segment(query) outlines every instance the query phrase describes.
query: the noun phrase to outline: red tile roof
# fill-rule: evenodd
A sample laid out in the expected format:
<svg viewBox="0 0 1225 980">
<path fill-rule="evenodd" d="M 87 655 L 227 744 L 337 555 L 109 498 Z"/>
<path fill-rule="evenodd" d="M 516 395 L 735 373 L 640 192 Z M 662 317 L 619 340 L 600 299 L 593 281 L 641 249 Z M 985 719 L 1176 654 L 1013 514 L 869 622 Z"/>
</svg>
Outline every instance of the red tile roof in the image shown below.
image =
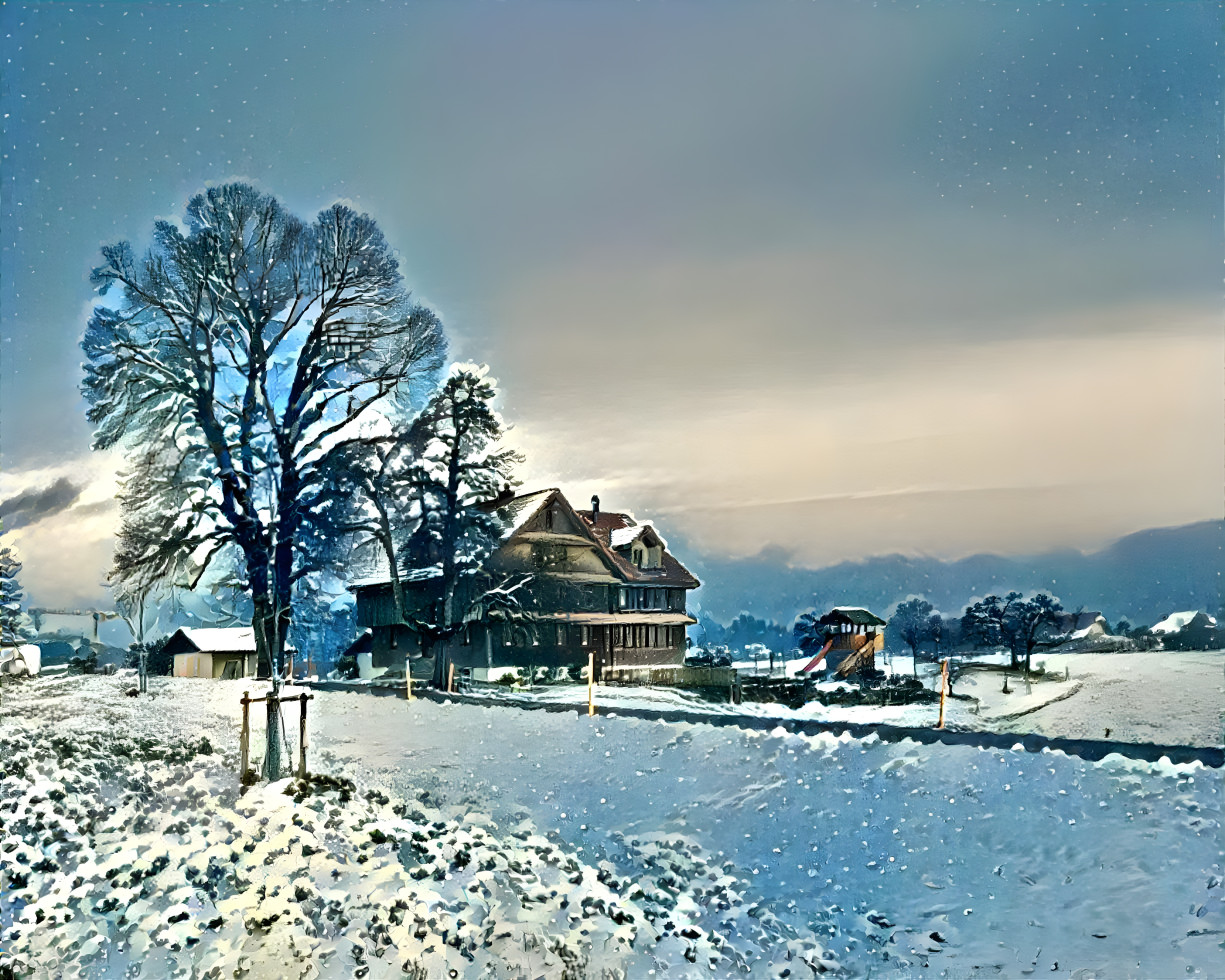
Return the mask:
<svg viewBox="0 0 1225 980">
<path fill-rule="evenodd" d="M 701 583 L 664 547 L 661 566 L 654 568 L 641 568 L 633 564 L 628 558 L 611 546 L 612 531 L 623 528 L 637 526 L 636 522 L 626 514 L 601 511 L 593 524 L 591 510 L 575 512 L 585 521 L 613 564 L 626 580 L 638 583 L 645 583 L 685 588 L 696 588 Z"/>
</svg>

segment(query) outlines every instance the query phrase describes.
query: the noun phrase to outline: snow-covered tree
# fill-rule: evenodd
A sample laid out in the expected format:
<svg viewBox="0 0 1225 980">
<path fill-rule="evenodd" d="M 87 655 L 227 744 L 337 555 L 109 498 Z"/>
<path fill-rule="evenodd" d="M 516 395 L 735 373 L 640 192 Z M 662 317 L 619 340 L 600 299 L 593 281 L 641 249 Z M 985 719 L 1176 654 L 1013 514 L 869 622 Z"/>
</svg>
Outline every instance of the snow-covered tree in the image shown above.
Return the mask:
<svg viewBox="0 0 1225 980">
<path fill-rule="evenodd" d="M 417 517 L 414 528 L 401 549 L 406 566 L 416 570 L 437 569 L 437 576 L 426 581 L 430 601 L 407 618 L 426 651 L 458 630 L 473 603 L 485 601 L 485 606 L 513 606 L 509 583 L 491 581 L 483 564 L 500 539 L 502 526 L 494 510 L 477 505 L 494 499 L 514 482 L 513 469 L 523 458 L 513 450 L 498 446 L 506 430 L 492 404 L 498 391 L 484 366 L 456 365 L 416 422 L 424 436 L 424 448 L 410 475 Z M 446 654 L 435 657 L 435 685 L 445 684 L 447 674 Z"/>
<path fill-rule="evenodd" d="M 819 615 L 813 611 L 799 616 L 793 627 L 793 636 L 796 644 L 802 652 L 810 656 L 815 656 L 820 652 L 830 635 L 830 627 L 821 623 Z"/>
<path fill-rule="evenodd" d="M 28 640 L 31 635 L 29 619 L 23 608 L 24 592 L 19 581 L 22 564 L 13 548 L 4 545 L 0 550 L 0 646 L 15 646 Z"/>
<path fill-rule="evenodd" d="M 278 675 L 290 626 L 293 584 L 315 566 L 319 557 L 302 548 L 303 523 L 326 499 L 337 459 L 362 440 L 362 422 L 389 407 L 414 383 L 433 381 L 446 348 L 440 322 L 431 310 L 411 301 L 390 248 L 374 220 L 341 204 L 330 206 L 308 224 L 290 213 L 272 197 L 240 182 L 210 189 L 190 199 L 183 227 L 168 221 L 155 222 L 151 249 L 139 261 L 127 241 L 102 248 L 103 263 L 91 277 L 109 305 L 96 306 L 81 343 L 87 358 L 83 387 L 96 448 L 123 447 L 130 459 L 153 462 L 137 504 L 124 512 L 131 522 L 117 576 L 175 579 L 184 571 L 198 581 L 219 553 L 234 552 L 253 605 L 252 621 L 262 668 Z"/>
</svg>

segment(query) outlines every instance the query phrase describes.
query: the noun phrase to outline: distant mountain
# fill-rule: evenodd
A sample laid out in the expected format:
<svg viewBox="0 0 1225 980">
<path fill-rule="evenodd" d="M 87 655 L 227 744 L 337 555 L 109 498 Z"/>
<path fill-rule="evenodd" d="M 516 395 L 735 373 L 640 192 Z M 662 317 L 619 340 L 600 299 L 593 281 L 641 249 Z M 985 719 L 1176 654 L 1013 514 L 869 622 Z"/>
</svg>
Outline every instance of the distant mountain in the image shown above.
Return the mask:
<svg viewBox="0 0 1225 980">
<path fill-rule="evenodd" d="M 725 624 L 742 612 L 789 625 L 800 612 L 846 604 L 861 605 L 882 613 L 909 595 L 923 595 L 946 615 L 959 615 L 971 598 L 994 592 L 1043 590 L 1057 596 L 1067 609 L 1100 609 L 1112 624 L 1125 617 L 1134 625 L 1150 625 L 1176 610 L 1199 609 L 1215 614 L 1222 604 L 1222 570 L 1225 566 L 1225 521 L 1216 520 L 1176 527 L 1145 530 L 1123 537 L 1101 551 L 1088 554 L 1069 549 L 1025 557 L 980 554 L 953 561 L 891 554 L 814 569 L 790 567 L 785 551 L 773 548 L 747 559 L 722 559 L 683 552 L 685 563 L 703 582 L 694 599 L 706 614 Z"/>
</svg>

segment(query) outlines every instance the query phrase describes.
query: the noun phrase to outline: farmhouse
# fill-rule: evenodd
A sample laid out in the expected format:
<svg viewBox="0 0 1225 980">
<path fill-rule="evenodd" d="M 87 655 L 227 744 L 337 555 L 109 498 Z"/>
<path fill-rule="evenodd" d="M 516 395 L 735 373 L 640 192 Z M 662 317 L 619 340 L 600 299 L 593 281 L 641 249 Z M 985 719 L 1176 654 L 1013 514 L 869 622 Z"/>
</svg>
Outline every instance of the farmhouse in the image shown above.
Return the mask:
<svg viewBox="0 0 1225 980">
<path fill-rule="evenodd" d="M 832 671 L 837 677 L 844 678 L 861 671 L 875 669 L 875 654 L 883 649 L 884 627 L 886 622 L 866 609 L 859 607 L 836 607 L 817 621 L 825 629 L 827 640 L 820 653 L 801 669 L 806 672 L 821 670 Z"/>
<path fill-rule="evenodd" d="M 682 664 L 686 647 L 685 628 L 696 621 L 686 613 L 687 592 L 699 586 L 698 580 L 667 550 L 666 542 L 651 524 L 639 524 L 627 514 L 601 511 L 598 497 L 592 497 L 591 510 L 576 511 L 557 488 L 495 501 L 503 526 L 502 541 L 483 567 L 487 582 L 519 582 L 513 612 L 494 603 L 476 601 L 462 613 L 463 625 L 447 642 L 444 651 L 456 668 L 476 680 L 495 680 L 504 672 L 520 668 L 569 668 L 575 674 L 592 656 L 597 678 L 602 670 L 616 666 Z M 417 644 L 410 628 L 397 617 L 388 574 L 349 584 L 357 599 L 357 626 L 371 628 L 371 677 L 391 668 L 401 668 Z M 430 600 L 431 568 L 409 576 L 404 591 L 408 615 Z"/>
<path fill-rule="evenodd" d="M 167 641 L 165 652 L 174 656 L 173 675 L 177 677 L 200 677 L 216 679 L 229 679 L 256 676 L 257 658 L 253 628 L 195 628 L 181 627 Z"/>
</svg>

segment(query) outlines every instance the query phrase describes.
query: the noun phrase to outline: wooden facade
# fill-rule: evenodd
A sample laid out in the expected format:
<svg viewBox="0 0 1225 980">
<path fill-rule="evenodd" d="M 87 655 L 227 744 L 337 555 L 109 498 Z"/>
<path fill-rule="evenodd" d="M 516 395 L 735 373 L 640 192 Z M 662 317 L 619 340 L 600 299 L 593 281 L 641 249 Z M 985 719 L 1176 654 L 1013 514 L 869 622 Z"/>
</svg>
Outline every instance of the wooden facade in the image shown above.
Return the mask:
<svg viewBox="0 0 1225 980">
<path fill-rule="evenodd" d="M 596 499 L 590 512 L 575 511 L 558 489 L 553 489 L 513 498 L 497 511 L 506 526 L 502 543 L 485 565 L 490 579 L 531 579 L 518 593 L 520 606 L 513 615 L 476 604 L 457 614 L 464 622 L 444 648 L 455 668 L 477 680 L 493 680 L 510 669 L 568 668 L 575 676 L 592 654 L 597 674 L 610 667 L 682 664 L 686 647 L 686 627 L 696 621 L 686 613 L 688 591 L 699 583 L 667 550 L 651 525 L 638 525 L 625 514 L 600 513 Z M 358 626 L 371 627 L 371 674 L 403 666 L 418 644 L 408 627 L 398 621 L 389 581 L 356 583 Z M 419 574 L 404 588 L 409 615 L 431 600 L 430 576 Z"/>
</svg>

